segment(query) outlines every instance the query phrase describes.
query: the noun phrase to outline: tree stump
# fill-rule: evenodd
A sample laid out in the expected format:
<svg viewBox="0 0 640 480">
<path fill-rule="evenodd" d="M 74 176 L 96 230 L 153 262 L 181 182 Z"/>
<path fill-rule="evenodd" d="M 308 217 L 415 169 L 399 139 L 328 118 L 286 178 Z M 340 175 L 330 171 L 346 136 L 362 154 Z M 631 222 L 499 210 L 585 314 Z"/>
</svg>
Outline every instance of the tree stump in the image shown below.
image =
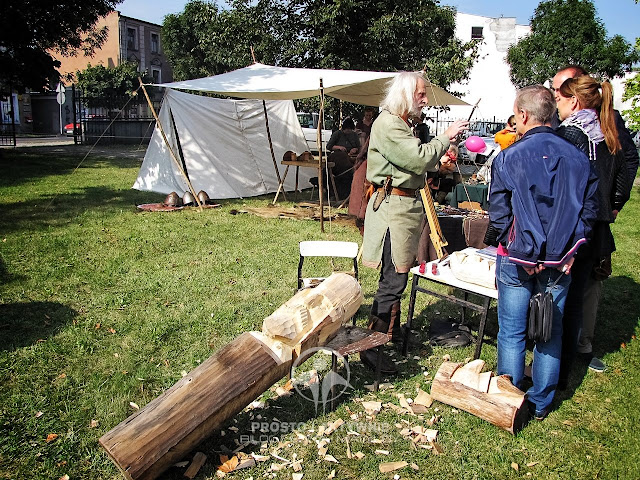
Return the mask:
<svg viewBox="0 0 640 480">
<path fill-rule="evenodd" d="M 492 372 L 482 372 L 485 362 L 481 360 L 475 360 L 463 366 L 459 363 L 449 362 L 444 362 L 439 369 L 433 381 L 431 389 L 431 397 L 436 400 L 471 413 L 513 434 L 520 430 L 527 420 L 528 410 L 524 393 L 513 385 L 507 376 L 493 376 Z"/>
</svg>

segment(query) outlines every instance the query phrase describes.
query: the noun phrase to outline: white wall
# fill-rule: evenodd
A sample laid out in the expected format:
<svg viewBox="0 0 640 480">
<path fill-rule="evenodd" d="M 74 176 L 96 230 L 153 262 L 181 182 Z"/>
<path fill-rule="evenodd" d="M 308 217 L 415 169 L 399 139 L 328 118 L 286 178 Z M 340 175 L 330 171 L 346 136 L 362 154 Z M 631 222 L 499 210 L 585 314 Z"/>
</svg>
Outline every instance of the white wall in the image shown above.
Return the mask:
<svg viewBox="0 0 640 480">
<path fill-rule="evenodd" d="M 515 88 L 509 78 L 509 66 L 506 61 L 506 54 L 508 48 L 530 32 L 530 26 L 517 25 L 515 17 L 507 17 L 495 18 L 466 14 L 457 12 L 456 17 L 456 37 L 465 43 L 471 40 L 472 27 L 482 27 L 483 40 L 479 49 L 479 58 L 471 70 L 468 82 L 464 84 L 452 84 L 449 90 L 462 92 L 464 100 L 473 105 L 480 99 L 479 106 L 472 117 L 476 119 L 495 119 L 499 121 L 506 120 L 512 112 L 513 102 L 515 98 Z M 467 118 L 472 107 L 452 107 L 451 112 L 439 115 L 440 118 Z"/>
<path fill-rule="evenodd" d="M 614 78 L 611 82 L 613 87 L 614 95 L 614 108 L 615 108 L 622 112 L 623 110 L 630 109 L 632 106 L 630 100 L 625 102 L 622 101 L 622 97 L 624 92 L 624 82 L 638 75 L 638 72 L 628 72 L 622 77 L 618 77 Z"/>
<path fill-rule="evenodd" d="M 509 78 L 509 66 L 506 60 L 507 49 L 532 31 L 528 25 L 517 25 L 514 17 L 493 18 L 457 12 L 456 17 L 456 37 L 462 41 L 467 42 L 471 40 L 472 27 L 483 27 L 483 40 L 479 50 L 479 58 L 471 70 L 468 82 L 464 84 L 452 84 L 449 90 L 462 92 L 464 100 L 473 105 L 481 98 L 477 109 L 473 116 L 474 119 L 506 120 L 511 115 L 516 90 Z M 628 73 L 622 78 L 616 78 L 612 80 L 614 91 L 614 108 L 621 110 L 630 108 L 630 102 L 623 103 L 624 81 L 634 76 L 638 72 Z M 438 115 L 442 119 L 468 118 L 472 107 L 451 107 L 451 112 Z"/>
</svg>

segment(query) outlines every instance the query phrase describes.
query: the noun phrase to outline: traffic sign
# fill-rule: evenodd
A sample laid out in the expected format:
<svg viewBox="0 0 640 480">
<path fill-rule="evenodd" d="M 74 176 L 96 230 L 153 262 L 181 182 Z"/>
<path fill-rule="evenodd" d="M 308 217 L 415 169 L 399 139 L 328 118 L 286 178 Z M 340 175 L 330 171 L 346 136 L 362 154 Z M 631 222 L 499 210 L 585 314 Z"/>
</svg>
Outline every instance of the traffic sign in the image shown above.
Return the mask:
<svg viewBox="0 0 640 480">
<path fill-rule="evenodd" d="M 58 92 L 56 97 L 59 104 L 62 105 L 65 103 L 66 97 L 64 92 Z"/>
</svg>

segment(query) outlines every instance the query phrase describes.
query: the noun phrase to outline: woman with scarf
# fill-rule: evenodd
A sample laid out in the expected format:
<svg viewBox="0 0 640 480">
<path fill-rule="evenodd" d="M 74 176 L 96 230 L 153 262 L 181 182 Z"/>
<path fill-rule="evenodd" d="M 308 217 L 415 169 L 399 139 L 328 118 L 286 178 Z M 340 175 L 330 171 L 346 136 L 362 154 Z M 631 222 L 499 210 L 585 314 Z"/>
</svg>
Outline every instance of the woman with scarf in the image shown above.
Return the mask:
<svg viewBox="0 0 640 480">
<path fill-rule="evenodd" d="M 563 348 L 562 361 L 558 388 L 565 388 L 574 358 L 582 324 L 585 286 L 589 278 L 615 250 L 614 240 L 609 225 L 614 222 L 618 212 L 629 198 L 630 191 L 614 115 L 612 85 L 607 81 L 600 83 L 588 75 L 584 75 L 567 79 L 556 92 L 557 107 L 561 123 L 557 130 L 558 134 L 582 150 L 587 156 L 598 177 L 598 194 L 599 205 L 591 240 L 579 249 L 572 270 L 572 280 L 566 300 L 564 315 Z M 597 308 L 597 304 L 592 302 L 590 308 Z M 584 326 L 593 330 L 594 325 Z"/>
</svg>

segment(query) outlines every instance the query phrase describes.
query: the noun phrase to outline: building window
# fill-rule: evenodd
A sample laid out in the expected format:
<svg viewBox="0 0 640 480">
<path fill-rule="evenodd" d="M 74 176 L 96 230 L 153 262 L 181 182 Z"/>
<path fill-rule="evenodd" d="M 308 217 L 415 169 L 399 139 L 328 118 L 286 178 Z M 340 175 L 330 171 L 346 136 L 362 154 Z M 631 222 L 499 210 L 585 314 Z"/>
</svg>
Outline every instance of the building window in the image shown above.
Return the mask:
<svg viewBox="0 0 640 480">
<path fill-rule="evenodd" d="M 159 35 L 154 33 L 151 33 L 151 49 L 152 53 L 159 53 Z"/>
<path fill-rule="evenodd" d="M 477 39 L 483 39 L 483 27 L 472 27 L 471 36 L 471 38 L 472 40 Z"/>
<path fill-rule="evenodd" d="M 136 29 L 134 28 L 127 28 L 127 48 L 130 50 L 137 50 L 136 33 Z"/>
<path fill-rule="evenodd" d="M 157 84 L 161 83 L 161 70 L 157 68 L 153 68 L 152 66 L 151 72 L 154 85 L 155 84 Z"/>
</svg>

